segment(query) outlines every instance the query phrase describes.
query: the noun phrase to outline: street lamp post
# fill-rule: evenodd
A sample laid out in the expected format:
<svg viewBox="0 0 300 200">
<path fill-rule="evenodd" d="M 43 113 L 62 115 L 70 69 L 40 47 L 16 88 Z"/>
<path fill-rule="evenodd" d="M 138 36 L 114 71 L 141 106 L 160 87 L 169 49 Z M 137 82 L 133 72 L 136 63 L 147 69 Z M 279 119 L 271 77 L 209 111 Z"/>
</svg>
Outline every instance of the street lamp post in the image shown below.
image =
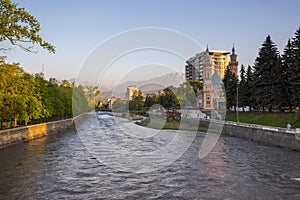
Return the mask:
<svg viewBox="0 0 300 200">
<path fill-rule="evenodd" d="M 237 123 L 239 123 L 239 109 L 238 105 L 239 101 L 238 103 L 239 93 L 239 89 L 238 88 L 239 88 L 237 83 L 237 97 L 236 103 L 237 105 L 236 106 L 237 110 L 236 108 L 237 114 Z"/>
</svg>

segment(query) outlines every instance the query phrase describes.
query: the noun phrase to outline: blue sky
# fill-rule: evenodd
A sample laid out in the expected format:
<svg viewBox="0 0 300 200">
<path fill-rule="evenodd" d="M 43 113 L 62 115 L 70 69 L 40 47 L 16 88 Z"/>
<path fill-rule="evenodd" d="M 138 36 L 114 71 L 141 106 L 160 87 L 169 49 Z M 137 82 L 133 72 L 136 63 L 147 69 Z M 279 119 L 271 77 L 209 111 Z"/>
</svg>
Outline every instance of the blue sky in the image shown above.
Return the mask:
<svg viewBox="0 0 300 200">
<path fill-rule="evenodd" d="M 136 28 L 149 27 L 158 27 L 172 29 L 187 35 L 205 47 L 207 43 L 211 49 L 222 49 L 230 51 L 234 42 L 240 64 L 252 65 L 260 47 L 266 36 L 270 34 L 281 52 L 288 39 L 294 36 L 294 32 L 300 25 L 300 1 L 294 0 L 281 1 L 277 0 L 254 0 L 250 1 L 234 0 L 225 1 L 177 0 L 90 0 L 83 1 L 67 0 L 13 0 L 32 14 L 40 21 L 42 29 L 41 34 L 43 38 L 56 46 L 57 54 L 51 54 L 37 47 L 39 54 L 30 54 L 17 49 L 7 53 L 8 61 L 19 61 L 26 71 L 33 73 L 41 71 L 41 66 L 44 64 L 47 77 L 70 78 L 76 77 L 81 65 L 93 49 L 100 43 L 108 38 L 121 32 Z"/>
</svg>

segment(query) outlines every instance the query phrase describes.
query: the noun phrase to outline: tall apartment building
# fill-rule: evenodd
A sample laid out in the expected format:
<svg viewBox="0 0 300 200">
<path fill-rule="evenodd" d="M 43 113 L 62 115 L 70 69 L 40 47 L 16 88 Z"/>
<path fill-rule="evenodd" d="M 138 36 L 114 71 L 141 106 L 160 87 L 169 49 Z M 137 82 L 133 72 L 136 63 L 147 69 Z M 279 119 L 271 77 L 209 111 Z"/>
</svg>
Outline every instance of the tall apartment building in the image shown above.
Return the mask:
<svg viewBox="0 0 300 200">
<path fill-rule="evenodd" d="M 229 52 L 221 50 L 209 50 L 207 47 L 206 51 L 199 53 L 187 60 L 185 68 L 186 76 L 186 80 L 199 80 L 203 85 L 203 89 L 198 94 L 198 103 L 199 107 L 206 110 L 215 109 L 219 109 L 226 105 L 225 96 L 222 92 L 221 88 L 223 78 L 228 67 L 230 67 L 230 70 L 238 77 L 238 64 L 237 57 L 234 46 L 233 46 L 231 54 Z"/>
<path fill-rule="evenodd" d="M 222 50 L 209 50 L 207 47 L 206 51 L 201 52 L 190 58 L 186 61 L 185 72 L 186 80 L 198 80 L 203 83 L 206 80 L 210 80 L 212 79 L 212 75 L 215 73 L 219 74 L 222 79 L 223 79 L 227 67 L 230 67 L 231 71 L 237 75 L 238 75 L 238 65 L 237 56 L 235 53 L 235 49 L 233 46 L 231 55 L 229 52 Z"/>
<path fill-rule="evenodd" d="M 128 100 L 132 100 L 134 95 L 138 95 L 139 90 L 138 87 L 134 86 L 128 86 L 127 88 L 126 97 Z"/>
</svg>

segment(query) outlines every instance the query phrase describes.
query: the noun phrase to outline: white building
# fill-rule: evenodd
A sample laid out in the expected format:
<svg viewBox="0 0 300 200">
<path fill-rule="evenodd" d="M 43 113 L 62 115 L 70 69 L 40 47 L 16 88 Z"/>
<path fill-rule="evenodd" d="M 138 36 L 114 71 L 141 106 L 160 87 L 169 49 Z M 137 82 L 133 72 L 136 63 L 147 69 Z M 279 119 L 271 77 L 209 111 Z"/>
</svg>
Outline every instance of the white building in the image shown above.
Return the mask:
<svg viewBox="0 0 300 200">
<path fill-rule="evenodd" d="M 134 86 L 128 86 L 127 88 L 126 97 L 128 100 L 132 100 L 134 95 L 138 95 L 139 91 L 138 87 Z"/>
</svg>

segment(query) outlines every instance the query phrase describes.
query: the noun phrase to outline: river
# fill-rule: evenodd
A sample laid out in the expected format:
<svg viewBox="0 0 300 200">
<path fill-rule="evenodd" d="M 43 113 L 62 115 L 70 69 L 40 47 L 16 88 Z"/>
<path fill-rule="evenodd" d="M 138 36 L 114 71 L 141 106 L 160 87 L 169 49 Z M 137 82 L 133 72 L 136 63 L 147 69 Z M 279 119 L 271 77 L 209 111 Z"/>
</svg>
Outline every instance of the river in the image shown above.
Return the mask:
<svg viewBox="0 0 300 200">
<path fill-rule="evenodd" d="M 149 137 L 145 137 L 149 128 L 139 127 L 132 122 L 106 115 L 102 115 L 97 118 L 99 125 L 93 126 L 88 119 L 80 125 L 80 131 L 71 130 L 16 145 L 0 150 L 0 199 L 137 199 L 300 199 L 300 152 L 282 148 L 275 146 L 232 137 L 221 136 L 212 151 L 204 158 L 199 158 L 199 151 L 205 135 L 204 133 L 192 134 L 185 132 L 162 130 L 158 139 L 155 135 Z M 134 154 L 134 152 L 152 152 L 172 142 L 172 149 L 184 151 L 180 154 L 172 153 L 172 159 L 153 157 L 149 160 L 144 158 L 146 154 Z M 184 144 L 173 146 L 180 143 L 173 143 L 169 138 L 174 139 L 174 134 L 180 135 L 180 139 L 184 140 L 188 145 L 185 150 Z M 134 132 L 139 130 L 144 133 L 137 136 L 128 134 L 125 129 Z M 102 130 L 102 137 L 94 137 L 99 132 L 93 132 L 97 127 Z M 117 127 L 114 122 L 119 119 Z M 130 137 L 135 139 L 130 142 Z"/>
</svg>

